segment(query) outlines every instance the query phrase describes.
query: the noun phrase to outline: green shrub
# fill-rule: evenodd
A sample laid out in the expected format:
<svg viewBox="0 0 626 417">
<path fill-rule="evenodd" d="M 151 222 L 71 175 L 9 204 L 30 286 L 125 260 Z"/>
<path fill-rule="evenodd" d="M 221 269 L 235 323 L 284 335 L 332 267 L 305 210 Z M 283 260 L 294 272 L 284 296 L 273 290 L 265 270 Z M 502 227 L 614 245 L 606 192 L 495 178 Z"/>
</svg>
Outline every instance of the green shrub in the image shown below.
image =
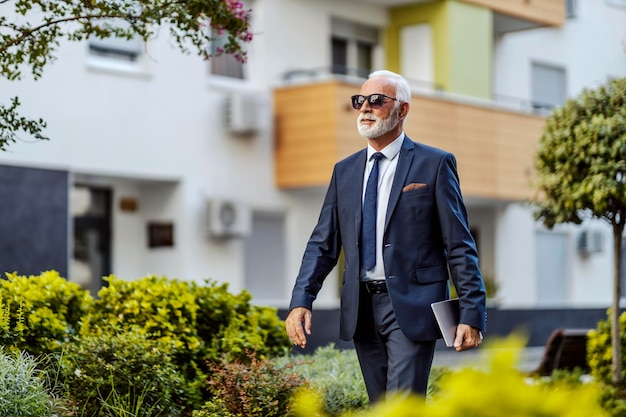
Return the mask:
<svg viewBox="0 0 626 417">
<path fill-rule="evenodd" d="M 247 352 L 254 351 L 260 357 L 274 357 L 285 354 L 291 345 L 285 330 L 284 322 L 278 318 L 277 308 L 251 305 L 251 294 L 244 290 L 237 295 L 229 293 L 227 284 L 219 285 L 208 280 L 204 286 L 194 286 L 199 309 L 197 320 L 198 333 L 212 348 L 211 360 L 222 360 L 225 354 L 231 360 L 245 360 Z"/>
<path fill-rule="evenodd" d="M 67 374 L 69 387 L 85 391 L 85 395 L 72 392 L 81 403 L 98 400 L 109 398 L 119 405 L 122 399 L 129 408 L 140 402 L 150 401 L 150 390 L 139 384 L 128 398 L 125 379 L 118 380 L 116 372 L 123 378 L 122 357 L 108 356 L 98 350 L 126 344 L 127 333 L 136 335 L 142 341 L 129 354 L 133 358 L 149 358 L 155 343 L 164 351 L 176 370 L 172 380 L 182 376 L 182 382 L 178 381 L 180 402 L 189 410 L 200 406 L 211 397 L 206 388 L 210 364 L 219 363 L 222 358 L 246 360 L 246 352 L 253 351 L 261 358 L 276 356 L 285 352 L 290 346 L 283 323 L 278 317 L 276 308 L 252 306 L 250 294 L 244 291 L 236 295 L 229 293 L 227 284 L 221 285 L 208 281 L 204 285 L 162 277 L 148 276 L 135 281 L 125 281 L 112 275 L 105 279 L 108 285 L 101 289 L 96 300 L 74 283 L 67 281 L 54 271 L 47 271 L 38 276 L 20 276 L 15 273 L 7 275 L 7 280 L 0 280 L 0 343 L 15 351 L 25 350 L 37 355 L 65 351 L 85 369 L 90 369 L 87 389 L 82 388 L 71 372 Z M 102 364 L 103 357 L 113 362 L 106 367 Z"/>
<path fill-rule="evenodd" d="M 596 384 L 590 383 L 574 386 L 568 383 L 548 385 L 528 381 L 517 369 L 519 356 L 524 344 L 522 340 L 514 337 L 497 344 L 491 343 L 492 349 L 484 349 L 489 355 L 485 364 L 449 372 L 441 377 L 438 394 L 429 400 L 419 397 L 398 396 L 376 404 L 370 409 L 361 411 L 351 415 L 355 417 L 450 417 L 469 416 L 492 417 L 514 416 L 527 417 L 603 417 L 607 415 L 599 404 L 600 390 Z M 319 400 L 314 394 L 304 392 L 295 397 L 294 408 L 296 416 L 307 417 L 314 416 L 323 417 Z"/>
<path fill-rule="evenodd" d="M 591 330 L 588 335 L 587 350 L 587 358 L 591 371 L 592 376 L 599 381 L 607 384 L 611 384 L 611 364 L 612 360 L 611 333 L 611 322 L 607 319 L 598 322 L 596 329 Z M 622 313 L 619 318 L 622 353 L 622 363 L 626 363 L 626 313 Z M 623 384 L 626 383 L 626 369 L 622 369 L 622 378 Z"/>
<path fill-rule="evenodd" d="M 52 416 L 55 408 L 55 400 L 49 392 L 42 372 L 37 369 L 37 363 L 35 359 L 25 352 L 15 353 L 5 353 L 0 347 L 0 416 L 45 417 Z"/>
<path fill-rule="evenodd" d="M 0 341 L 2 345 L 12 347 L 17 350 L 25 350 L 35 355 L 44 354 L 60 351 L 63 344 L 69 340 L 76 333 L 79 326 L 79 322 L 89 309 L 93 301 L 92 297 L 76 283 L 69 282 L 63 278 L 55 271 L 48 271 L 36 276 L 20 276 L 15 273 L 6 273 L 7 279 L 0 279 L 0 301 L 3 318 L 0 323 Z"/>
<path fill-rule="evenodd" d="M 191 417 L 243 417 L 239 414 L 234 414 L 228 411 L 225 402 L 221 399 L 215 397 L 212 401 L 206 402 L 204 406 L 199 410 L 194 410 Z"/>
<path fill-rule="evenodd" d="M 294 371 L 310 382 L 312 388 L 319 392 L 323 399 L 325 413 L 331 416 L 339 416 L 342 412 L 362 409 L 368 405 L 369 401 L 356 354 L 354 350 L 340 350 L 331 345 L 316 349 L 312 356 L 295 355 L 281 358 L 278 363 L 290 366 Z"/>
<path fill-rule="evenodd" d="M 447 367 L 437 366 L 433 366 L 430 372 L 426 398 L 431 399 L 435 397 L 440 393 L 441 387 L 441 381 L 447 377 L 453 370 Z"/>
<path fill-rule="evenodd" d="M 175 416 L 184 405 L 180 402 L 184 396 L 181 389 L 182 379 L 172 360 L 174 350 L 173 345 L 147 338 L 137 332 L 117 332 L 111 327 L 108 332 L 100 330 L 94 333 L 84 334 L 77 338 L 76 343 L 68 344 L 61 360 L 61 368 L 68 396 L 77 406 L 82 416 L 117 416 L 130 415 L 134 417 L 165 416 Z M 129 414 L 123 414 L 120 410 L 134 410 Z"/>
<path fill-rule="evenodd" d="M 611 339 L 611 324 L 609 319 L 598 322 L 596 329 L 591 330 L 588 335 L 587 350 L 587 359 L 593 378 L 602 384 L 603 393 L 602 396 L 602 403 L 605 409 L 609 411 L 613 416 L 620 417 L 626 415 L 626 370 L 622 367 L 622 382 L 618 387 L 613 386 L 611 375 L 612 352 Z M 626 363 L 626 313 L 622 313 L 619 318 L 620 328 L 622 363 Z"/>
<path fill-rule="evenodd" d="M 279 365 L 293 370 L 309 382 L 312 389 L 319 393 L 323 411 L 329 416 L 335 417 L 347 412 L 352 412 L 364 409 L 370 404 L 362 376 L 358 359 L 354 349 L 339 350 L 331 343 L 329 346 L 319 348 L 311 355 L 298 355 L 284 356 L 276 360 Z M 439 367 L 433 367 L 430 374 L 427 397 L 432 398 L 439 390 L 439 382 L 442 377 L 450 372 L 447 368 Z"/>
<path fill-rule="evenodd" d="M 231 362 L 226 360 L 219 364 L 212 364 L 211 369 L 211 377 L 209 383 L 209 389 L 214 399 L 206 403 L 202 409 L 194 412 L 193 417 L 228 417 L 232 416 L 247 417 L 286 417 L 291 415 L 291 397 L 298 388 L 302 387 L 305 382 L 303 378 L 285 368 L 278 366 L 271 360 L 260 360 L 252 355 L 245 361 L 238 360 Z"/>
<path fill-rule="evenodd" d="M 134 281 L 125 281 L 112 276 L 105 278 L 109 285 L 101 289 L 92 311 L 85 320 L 85 329 L 94 329 L 116 326 L 128 331 L 136 332 L 148 338 L 173 346 L 173 359 L 177 368 L 183 375 L 185 382 L 183 387 L 186 400 L 191 408 L 197 408 L 210 398 L 204 386 L 209 375 L 208 364 L 218 362 L 226 355 L 230 360 L 246 358 L 245 351 L 255 351 L 259 355 L 271 355 L 290 346 L 283 324 L 278 317 L 275 309 L 257 307 L 250 305 L 250 295 L 245 292 L 235 295 L 229 293 L 227 284 L 218 285 L 209 281 L 202 286 L 189 282 L 162 277 L 150 276 Z"/>
</svg>

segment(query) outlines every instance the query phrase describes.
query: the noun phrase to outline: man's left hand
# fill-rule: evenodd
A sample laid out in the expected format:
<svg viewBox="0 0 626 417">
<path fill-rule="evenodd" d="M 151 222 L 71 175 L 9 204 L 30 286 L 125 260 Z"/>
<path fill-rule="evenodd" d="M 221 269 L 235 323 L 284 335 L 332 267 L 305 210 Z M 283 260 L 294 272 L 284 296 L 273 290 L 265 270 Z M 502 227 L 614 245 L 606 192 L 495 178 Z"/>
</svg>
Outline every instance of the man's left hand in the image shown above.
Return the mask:
<svg viewBox="0 0 626 417">
<path fill-rule="evenodd" d="M 468 350 L 477 347 L 482 341 L 482 336 L 479 329 L 473 327 L 465 324 L 458 324 L 456 332 L 456 337 L 454 343 L 455 348 L 457 352 Z"/>
</svg>

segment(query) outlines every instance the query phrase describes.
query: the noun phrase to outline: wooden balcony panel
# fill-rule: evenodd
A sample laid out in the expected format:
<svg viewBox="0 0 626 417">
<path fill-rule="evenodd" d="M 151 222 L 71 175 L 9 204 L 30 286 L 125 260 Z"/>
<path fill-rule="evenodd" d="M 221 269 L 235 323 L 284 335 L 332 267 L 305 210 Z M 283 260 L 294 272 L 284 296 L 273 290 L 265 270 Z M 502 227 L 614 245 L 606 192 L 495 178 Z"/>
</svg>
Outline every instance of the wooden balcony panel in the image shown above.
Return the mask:
<svg viewBox="0 0 626 417">
<path fill-rule="evenodd" d="M 276 140 L 275 144 L 276 156 L 275 176 L 280 187 L 291 187 L 314 186 L 327 181 L 329 177 L 336 155 L 337 142 L 335 128 L 337 115 L 334 109 L 335 100 L 333 98 L 334 88 L 331 84 L 292 86 L 275 91 L 275 106 Z"/>
<path fill-rule="evenodd" d="M 463 195 L 484 198 L 521 201 L 527 199 L 532 193 L 531 185 L 533 158 L 544 121 L 541 117 L 474 105 L 435 97 L 412 96 L 411 110 L 404 129 L 413 140 L 450 151 L 456 155 Z M 291 87 L 276 91 L 277 144 L 276 151 L 276 183 L 281 187 L 325 186 L 330 178 L 334 163 L 366 146 L 366 140 L 358 135 L 356 128 L 357 113 L 346 103 L 347 97 L 358 91 L 357 87 L 334 81 L 325 83 L 316 91 L 309 86 L 299 89 Z M 313 101 L 314 96 L 327 106 L 308 107 L 302 104 Z M 284 105 L 290 106 L 289 111 L 280 108 Z M 301 98 L 286 97 L 300 94 Z M 307 112 L 306 117 L 299 112 Z"/>
<path fill-rule="evenodd" d="M 415 139 L 453 152 L 457 158 L 462 187 L 465 193 L 491 198 L 524 199 L 529 194 L 530 175 L 532 171 L 532 159 L 543 122 L 543 118 L 448 101 L 421 97 L 413 97 L 411 118 L 407 123 L 406 132 Z M 485 192 L 485 185 L 491 185 L 489 192 Z"/>
<path fill-rule="evenodd" d="M 359 113 L 351 107 L 350 98 L 353 95 L 359 93 L 359 87 L 354 85 L 338 84 L 336 97 L 337 103 L 337 114 L 340 115 L 337 120 L 337 130 L 336 130 L 338 142 L 338 160 L 344 159 L 355 152 L 367 146 L 367 140 L 358 134 L 356 122 Z"/>
<path fill-rule="evenodd" d="M 466 2 L 486 7 L 494 11 L 510 16 L 550 26 L 560 26 L 564 24 L 566 19 L 566 13 L 565 0 L 466 0 L 462 0 Z"/>
</svg>

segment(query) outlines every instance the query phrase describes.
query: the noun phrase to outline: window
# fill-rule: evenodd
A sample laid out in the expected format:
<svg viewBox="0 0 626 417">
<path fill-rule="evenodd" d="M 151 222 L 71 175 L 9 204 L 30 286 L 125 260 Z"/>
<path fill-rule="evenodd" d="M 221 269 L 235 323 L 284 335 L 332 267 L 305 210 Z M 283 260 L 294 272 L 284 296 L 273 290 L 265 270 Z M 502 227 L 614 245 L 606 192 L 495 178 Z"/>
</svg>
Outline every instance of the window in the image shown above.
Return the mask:
<svg viewBox="0 0 626 417">
<path fill-rule="evenodd" d="M 211 44 L 211 49 L 210 70 L 211 74 L 238 79 L 244 79 L 244 71 L 245 63 L 238 61 L 233 55 L 219 52 L 223 51 L 228 39 L 228 34 L 223 34 L 219 35 L 215 31 L 213 36 L 214 40 Z"/>
<path fill-rule="evenodd" d="M 434 58 L 432 28 L 430 24 L 415 24 L 403 26 L 400 33 L 401 53 L 401 71 L 407 78 L 417 81 L 421 84 L 429 87 L 433 85 L 434 79 Z"/>
<path fill-rule="evenodd" d="M 536 264 L 537 302 L 541 305 L 563 305 L 567 302 L 568 292 L 568 286 L 566 265 L 568 265 L 567 248 L 567 235 L 560 233 L 544 231 L 538 231 L 536 235 Z"/>
<path fill-rule="evenodd" d="M 357 75 L 355 76 L 366 77 L 372 71 L 374 51 L 378 44 L 378 28 L 335 18 L 331 20 L 331 47 L 332 73 L 336 74 Z"/>
<path fill-rule="evenodd" d="M 115 38 L 109 38 L 107 39 L 90 39 L 89 44 L 89 52 L 93 55 L 126 61 L 135 62 L 141 54 L 143 45 L 141 39 L 134 39 L 130 40 Z"/>
<path fill-rule="evenodd" d="M 240 61 L 231 54 L 223 53 L 225 46 L 228 42 L 228 32 L 219 32 L 214 29 L 212 33 L 211 52 L 211 57 L 209 61 L 210 66 L 209 68 L 210 74 L 230 78 L 236 80 L 243 80 L 247 78 L 247 67 L 246 63 Z M 251 11 L 251 1 L 245 0 L 242 3 L 242 10 Z M 247 18 L 252 20 L 252 14 L 250 11 Z"/>
<path fill-rule="evenodd" d="M 566 10 L 567 18 L 573 18 L 577 16 L 578 7 L 577 0 L 566 0 Z"/>
<path fill-rule="evenodd" d="M 618 7 L 626 8 L 626 0 L 606 0 L 606 2 L 610 5 Z"/>
<path fill-rule="evenodd" d="M 111 37 L 102 39 L 95 37 L 90 37 L 88 42 L 89 48 L 90 55 L 125 61 L 136 62 L 144 50 L 144 42 L 140 37 L 136 36 L 131 39 L 127 39 L 115 37 Z M 124 21 L 120 20 L 103 24 L 106 26 L 120 27 L 125 29 L 128 28 L 128 23 Z"/>
<path fill-rule="evenodd" d="M 348 52 L 348 44 L 347 40 L 333 37 L 331 41 L 332 45 L 332 72 L 338 74 L 346 74 L 348 70 L 347 54 Z"/>
<path fill-rule="evenodd" d="M 535 109 L 539 109 L 548 110 L 561 105 L 566 101 L 566 76 L 565 69 L 557 67 L 536 63 L 532 63 L 532 104 Z"/>
<path fill-rule="evenodd" d="M 73 251 L 70 266 L 69 276 L 70 280 L 77 283 L 94 295 L 99 291 L 103 284 L 102 277 L 111 274 L 111 190 L 88 187 L 88 186 L 75 185 L 71 190 L 70 199 L 70 207 L 74 222 Z"/>
<path fill-rule="evenodd" d="M 251 293 L 255 300 L 281 300 L 285 298 L 286 282 L 286 261 L 285 216 L 279 213 L 253 212 L 252 223 L 252 231 L 249 237 L 244 241 L 245 275 L 245 289 Z"/>
</svg>

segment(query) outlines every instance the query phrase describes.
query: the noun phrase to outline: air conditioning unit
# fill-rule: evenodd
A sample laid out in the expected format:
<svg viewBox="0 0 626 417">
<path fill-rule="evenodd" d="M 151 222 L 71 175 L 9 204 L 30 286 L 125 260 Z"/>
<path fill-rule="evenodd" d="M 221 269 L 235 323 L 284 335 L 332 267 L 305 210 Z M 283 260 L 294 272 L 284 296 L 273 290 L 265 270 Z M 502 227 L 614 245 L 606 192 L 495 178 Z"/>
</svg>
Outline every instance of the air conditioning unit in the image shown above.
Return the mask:
<svg viewBox="0 0 626 417">
<path fill-rule="evenodd" d="M 579 253 L 584 254 L 588 254 L 602 252 L 604 248 L 604 244 L 603 235 L 601 231 L 583 230 L 579 236 L 578 245 L 578 249 Z"/>
<path fill-rule="evenodd" d="M 257 131 L 261 125 L 261 113 L 260 108 L 261 102 L 260 98 L 257 94 L 247 93 L 234 93 L 227 97 L 226 101 L 224 119 L 224 126 L 227 131 L 237 134 L 248 134 Z"/>
<path fill-rule="evenodd" d="M 251 229 L 251 213 L 248 207 L 242 203 L 226 199 L 215 199 L 208 199 L 207 208 L 208 231 L 209 237 L 220 239 L 248 236 Z"/>
</svg>

